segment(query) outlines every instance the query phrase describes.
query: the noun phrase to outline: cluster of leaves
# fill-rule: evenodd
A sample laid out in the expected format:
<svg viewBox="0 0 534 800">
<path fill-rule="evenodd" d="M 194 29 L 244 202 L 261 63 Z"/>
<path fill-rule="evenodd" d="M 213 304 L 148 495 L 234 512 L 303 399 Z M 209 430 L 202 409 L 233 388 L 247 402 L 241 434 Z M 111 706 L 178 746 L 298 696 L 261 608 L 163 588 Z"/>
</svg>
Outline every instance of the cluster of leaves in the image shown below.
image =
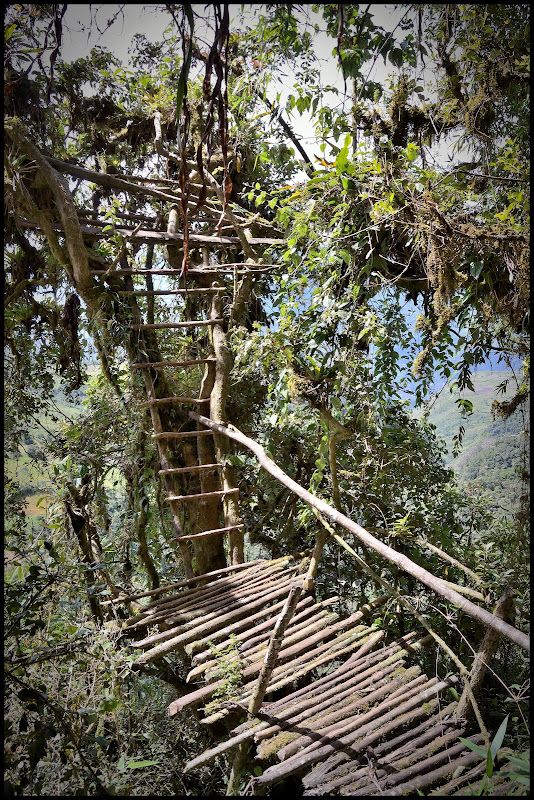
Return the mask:
<svg viewBox="0 0 534 800">
<path fill-rule="evenodd" d="M 111 621 L 99 629 L 88 614 L 80 594 L 81 568 L 72 560 L 72 542 L 66 541 L 52 545 L 50 525 L 44 524 L 30 547 L 26 547 L 24 559 L 12 560 L 6 573 L 5 619 L 7 669 L 5 700 L 5 790 L 8 795 L 90 796 L 95 795 L 144 795 L 153 791 L 174 791 L 178 794 L 196 793 L 198 776 L 190 780 L 182 779 L 180 766 L 193 756 L 202 734 L 191 720 L 178 724 L 164 720 L 164 709 L 174 694 L 160 680 L 131 671 L 131 663 L 136 657 L 117 644 L 117 626 Z M 201 785 L 217 793 L 222 785 L 220 764 L 212 772 L 201 775 Z"/>
</svg>

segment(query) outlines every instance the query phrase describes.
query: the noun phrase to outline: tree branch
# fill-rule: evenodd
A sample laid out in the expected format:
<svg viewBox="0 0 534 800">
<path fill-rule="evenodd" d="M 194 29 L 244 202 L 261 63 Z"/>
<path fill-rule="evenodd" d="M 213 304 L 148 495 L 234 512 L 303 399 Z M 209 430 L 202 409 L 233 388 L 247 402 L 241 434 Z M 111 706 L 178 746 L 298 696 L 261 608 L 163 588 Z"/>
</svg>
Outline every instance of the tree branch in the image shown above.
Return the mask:
<svg viewBox="0 0 534 800">
<path fill-rule="evenodd" d="M 530 640 L 528 636 L 463 597 L 459 593 L 443 584 L 440 580 L 405 556 L 374 537 L 369 532 L 322 500 L 309 492 L 293 480 L 277 465 L 269 458 L 261 445 L 246 436 L 232 425 L 224 426 L 194 412 L 189 412 L 189 417 L 218 432 L 222 433 L 251 450 L 255 454 L 262 467 L 271 474 L 308 504 L 354 534 L 364 544 L 414 577 L 468 615 L 504 636 L 524 649 L 530 652 Z"/>
</svg>

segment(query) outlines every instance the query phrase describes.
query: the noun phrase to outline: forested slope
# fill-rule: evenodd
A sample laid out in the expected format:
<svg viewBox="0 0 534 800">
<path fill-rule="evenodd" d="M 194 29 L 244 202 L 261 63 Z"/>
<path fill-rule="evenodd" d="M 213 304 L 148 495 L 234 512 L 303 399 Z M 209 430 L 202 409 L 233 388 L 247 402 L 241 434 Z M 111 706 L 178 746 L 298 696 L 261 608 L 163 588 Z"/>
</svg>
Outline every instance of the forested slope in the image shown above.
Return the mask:
<svg viewBox="0 0 534 800">
<path fill-rule="evenodd" d="M 444 440 L 446 446 L 445 463 L 454 470 L 455 477 L 461 486 L 478 486 L 487 496 L 489 509 L 498 516 L 503 513 L 509 516 L 519 512 L 521 495 L 525 487 L 522 471 L 529 460 L 529 409 L 519 409 L 506 420 L 492 415 L 491 406 L 498 393 L 496 389 L 512 376 L 509 372 L 483 370 L 476 373 L 473 378 L 475 392 L 465 391 L 460 396 L 469 399 L 473 404 L 473 412 L 462 420 L 454 401 L 458 394 L 451 394 L 447 388 L 439 394 L 428 415 L 428 421 L 436 426 L 436 435 Z M 464 427 L 460 452 L 454 457 L 454 451 L 460 426 Z"/>
</svg>

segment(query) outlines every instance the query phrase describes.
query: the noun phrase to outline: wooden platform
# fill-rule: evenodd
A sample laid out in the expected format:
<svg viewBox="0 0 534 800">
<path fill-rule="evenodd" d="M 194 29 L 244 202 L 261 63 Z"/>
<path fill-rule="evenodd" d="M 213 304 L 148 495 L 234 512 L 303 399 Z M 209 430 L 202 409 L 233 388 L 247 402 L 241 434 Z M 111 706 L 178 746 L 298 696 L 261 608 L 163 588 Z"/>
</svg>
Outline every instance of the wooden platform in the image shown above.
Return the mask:
<svg viewBox="0 0 534 800">
<path fill-rule="evenodd" d="M 457 685 L 457 677 L 425 676 L 417 662 L 417 654 L 430 638 L 416 631 L 389 642 L 384 631 L 372 624 L 372 617 L 387 598 L 379 598 L 343 619 L 333 609 L 336 596 L 317 603 L 311 595 L 303 592 L 283 640 L 276 666 L 271 676 L 265 701 L 255 719 L 246 721 L 246 709 L 260 671 L 272 631 L 291 586 L 301 579 L 308 561 L 289 556 L 272 561 L 258 561 L 185 582 L 181 588 L 157 589 L 158 595 L 126 622 L 122 632 L 144 651 L 134 664 L 140 665 L 176 653 L 189 664 L 188 682 L 195 682 L 191 692 L 173 701 L 167 709 L 170 717 L 189 708 L 199 709 L 205 725 L 241 711 L 243 722 L 230 731 L 230 739 L 199 755 L 185 766 L 190 771 L 246 740 L 254 745 L 254 756 L 264 772 L 252 781 L 258 787 L 271 787 L 294 775 L 301 779 L 305 795 L 393 795 L 411 793 L 453 794 L 485 773 L 481 758 L 458 740 L 469 733 L 454 715 L 456 704 L 448 689 Z M 480 745 L 481 735 L 473 735 L 470 740 Z"/>
</svg>

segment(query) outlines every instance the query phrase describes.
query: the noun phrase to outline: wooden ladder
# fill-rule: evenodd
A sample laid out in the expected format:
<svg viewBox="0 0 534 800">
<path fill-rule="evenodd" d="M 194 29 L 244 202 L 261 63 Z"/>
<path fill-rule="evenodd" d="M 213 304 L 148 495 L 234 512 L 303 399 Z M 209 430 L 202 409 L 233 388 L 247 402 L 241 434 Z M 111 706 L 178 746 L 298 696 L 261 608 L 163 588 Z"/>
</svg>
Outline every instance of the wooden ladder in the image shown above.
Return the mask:
<svg viewBox="0 0 534 800">
<path fill-rule="evenodd" d="M 147 399 L 140 403 L 140 408 L 149 408 L 153 430 L 152 436 L 158 448 L 160 467 L 159 474 L 163 477 L 167 493 L 166 500 L 170 505 L 174 530 L 185 566 L 186 577 L 190 578 L 193 574 L 190 551 L 186 543 L 210 536 L 225 535 L 244 528 L 243 523 L 225 525 L 189 533 L 184 531 L 183 506 L 192 501 L 222 502 L 230 495 L 238 495 L 238 488 L 225 489 L 220 479 L 223 465 L 212 460 L 208 463 L 202 463 L 198 441 L 203 437 L 214 435 L 208 430 L 165 430 L 161 413 L 162 405 L 185 405 L 197 407 L 204 412 L 209 412 L 210 397 L 192 397 L 179 395 L 164 397 L 156 397 L 156 386 L 159 374 L 173 368 L 194 369 L 201 365 L 215 364 L 215 358 L 209 354 L 193 358 L 155 360 L 139 358 L 130 364 L 131 370 L 142 371 Z M 176 270 L 163 269 L 116 270 L 113 275 L 124 274 L 127 287 L 118 294 L 128 299 L 133 319 L 132 329 L 139 332 L 139 353 L 150 352 L 143 338 L 143 331 L 156 331 L 205 328 L 224 324 L 225 318 L 219 316 L 211 319 L 177 320 L 159 323 L 143 322 L 137 299 L 141 297 L 160 296 L 178 297 L 189 296 L 207 298 L 224 293 L 224 286 L 216 286 L 156 289 L 135 287 L 132 280 L 135 275 L 180 275 Z M 184 466 L 177 466 L 170 442 L 182 442 L 193 438 L 197 443 L 197 463 Z M 184 492 L 178 483 L 187 475 L 200 478 L 201 491 Z M 225 264 L 206 270 L 190 270 L 188 275 L 208 274 L 211 281 L 229 270 Z M 214 475 L 220 486 L 213 486 Z M 223 512 L 226 519 L 226 509 L 223 503 Z M 213 480 L 204 480 L 209 475 Z"/>
</svg>

